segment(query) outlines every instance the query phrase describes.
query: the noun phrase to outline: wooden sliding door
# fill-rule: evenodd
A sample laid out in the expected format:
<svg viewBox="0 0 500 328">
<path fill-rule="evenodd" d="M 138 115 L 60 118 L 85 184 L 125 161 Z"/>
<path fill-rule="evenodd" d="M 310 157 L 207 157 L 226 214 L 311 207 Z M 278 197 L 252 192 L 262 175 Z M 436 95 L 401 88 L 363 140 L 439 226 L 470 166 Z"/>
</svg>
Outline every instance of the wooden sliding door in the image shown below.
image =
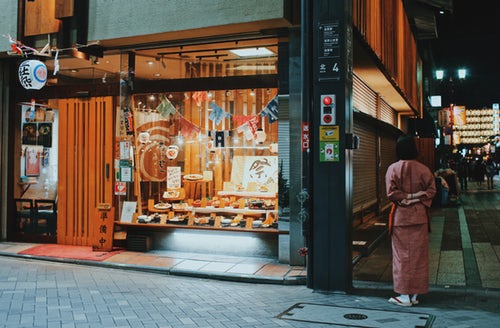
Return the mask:
<svg viewBox="0 0 500 328">
<path fill-rule="evenodd" d="M 113 189 L 113 130 L 114 126 L 113 113 L 113 97 L 98 97 L 86 99 L 62 99 L 57 101 L 57 107 L 59 111 L 59 140 L 58 209 L 57 242 L 61 244 L 84 245 L 92 246 L 92 236 L 98 223 L 94 215 L 95 208 L 100 203 L 108 203 L 112 205 Z"/>
</svg>

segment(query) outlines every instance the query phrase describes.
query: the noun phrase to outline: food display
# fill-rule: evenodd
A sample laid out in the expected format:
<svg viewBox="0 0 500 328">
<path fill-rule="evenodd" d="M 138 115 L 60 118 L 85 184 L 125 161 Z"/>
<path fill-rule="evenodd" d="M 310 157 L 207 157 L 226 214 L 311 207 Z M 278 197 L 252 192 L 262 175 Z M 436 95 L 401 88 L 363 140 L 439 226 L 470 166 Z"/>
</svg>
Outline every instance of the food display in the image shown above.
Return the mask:
<svg viewBox="0 0 500 328">
<path fill-rule="evenodd" d="M 160 210 L 167 210 L 171 208 L 172 206 L 171 204 L 167 203 L 158 203 L 154 205 L 154 208 Z"/>
<path fill-rule="evenodd" d="M 164 219 L 159 220 L 160 214 L 156 212 L 156 218 L 152 219 L 154 215 L 142 215 L 138 217 L 137 223 L 159 224 L 194 227 L 229 229 L 278 229 L 277 210 L 277 198 L 262 198 L 254 197 L 236 198 L 235 196 L 227 197 L 216 197 L 210 199 L 203 199 L 189 200 L 189 202 L 161 203 L 155 204 L 154 208 L 158 210 Z M 164 209 L 169 210 L 164 213 Z"/>
</svg>

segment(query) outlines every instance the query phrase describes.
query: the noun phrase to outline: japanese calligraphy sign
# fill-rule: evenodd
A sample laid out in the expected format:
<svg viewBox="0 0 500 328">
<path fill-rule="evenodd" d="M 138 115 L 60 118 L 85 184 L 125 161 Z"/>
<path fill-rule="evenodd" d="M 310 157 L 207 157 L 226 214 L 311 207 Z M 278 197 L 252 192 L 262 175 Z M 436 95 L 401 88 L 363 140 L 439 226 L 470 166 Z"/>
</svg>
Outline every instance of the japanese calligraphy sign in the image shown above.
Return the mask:
<svg viewBox="0 0 500 328">
<path fill-rule="evenodd" d="M 34 89 L 38 90 L 42 88 L 45 84 L 47 80 L 47 69 L 46 65 L 42 62 L 37 60 L 26 60 L 20 64 L 18 71 L 18 76 L 20 84 L 26 89 Z"/>
<path fill-rule="evenodd" d="M 93 230 L 92 247 L 93 251 L 111 251 L 113 247 L 114 220 L 114 207 L 108 206 L 100 206 L 104 204 L 100 204 L 95 210 L 93 221 Z"/>
</svg>

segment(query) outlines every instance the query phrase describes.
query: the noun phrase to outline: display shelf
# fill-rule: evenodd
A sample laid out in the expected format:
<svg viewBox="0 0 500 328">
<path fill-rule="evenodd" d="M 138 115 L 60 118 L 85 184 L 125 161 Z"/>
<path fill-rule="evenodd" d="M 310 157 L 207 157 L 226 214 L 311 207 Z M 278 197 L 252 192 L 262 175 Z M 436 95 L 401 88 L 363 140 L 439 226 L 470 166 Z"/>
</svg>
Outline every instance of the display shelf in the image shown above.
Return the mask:
<svg viewBox="0 0 500 328">
<path fill-rule="evenodd" d="M 275 192 L 271 192 L 249 191 L 230 191 L 222 190 L 217 193 L 218 196 L 232 196 L 240 198 L 271 198 L 277 198 L 277 194 Z"/>
<path fill-rule="evenodd" d="M 162 230 L 163 229 L 181 229 L 204 230 L 226 231 L 231 232 L 249 232 L 253 233 L 274 234 L 289 234 L 288 231 L 279 230 L 274 228 L 253 228 L 231 227 L 217 227 L 202 225 L 173 224 L 165 223 L 127 223 L 118 221 L 114 224 L 125 228 L 140 229 Z"/>
<path fill-rule="evenodd" d="M 269 212 L 275 212 L 278 210 L 272 209 L 267 210 L 265 209 L 250 209 L 247 207 L 243 208 L 239 208 L 227 207 L 219 208 L 211 206 L 201 207 L 188 206 L 182 209 L 175 209 L 174 212 L 190 212 L 204 214 L 217 213 L 238 214 L 250 216 L 260 216 Z"/>
</svg>

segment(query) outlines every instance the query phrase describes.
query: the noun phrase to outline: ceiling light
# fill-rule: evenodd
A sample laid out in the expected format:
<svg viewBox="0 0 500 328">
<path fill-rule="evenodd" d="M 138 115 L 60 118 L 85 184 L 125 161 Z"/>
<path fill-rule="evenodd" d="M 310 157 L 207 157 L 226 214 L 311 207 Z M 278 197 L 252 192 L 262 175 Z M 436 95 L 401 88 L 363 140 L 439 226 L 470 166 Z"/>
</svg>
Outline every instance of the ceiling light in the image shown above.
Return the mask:
<svg viewBox="0 0 500 328">
<path fill-rule="evenodd" d="M 261 66 L 253 65 L 241 65 L 237 66 L 228 68 L 228 70 L 239 70 L 237 71 L 246 70 L 253 70 L 268 71 L 272 71 L 276 70 L 276 69 L 275 65 L 268 65 L 264 66 L 260 65 Z"/>
<path fill-rule="evenodd" d="M 254 57 L 269 56 L 274 55 L 274 53 L 268 49 L 264 47 L 260 47 L 255 48 L 250 48 L 234 49 L 229 51 L 233 53 L 240 57 Z"/>
</svg>

